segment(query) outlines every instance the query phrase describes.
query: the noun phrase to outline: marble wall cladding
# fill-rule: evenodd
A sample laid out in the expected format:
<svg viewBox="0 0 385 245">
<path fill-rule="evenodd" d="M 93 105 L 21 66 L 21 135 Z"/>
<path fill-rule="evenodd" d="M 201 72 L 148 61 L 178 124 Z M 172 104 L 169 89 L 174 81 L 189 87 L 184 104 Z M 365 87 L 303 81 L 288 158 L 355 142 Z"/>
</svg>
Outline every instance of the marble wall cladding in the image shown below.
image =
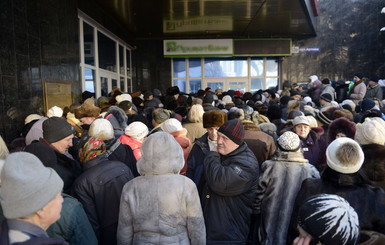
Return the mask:
<svg viewBox="0 0 385 245">
<path fill-rule="evenodd" d="M 363 72 L 366 76 L 370 77 L 377 73 L 385 75 L 385 69 L 383 68 L 385 63 L 385 33 L 380 31 L 381 27 L 385 26 L 385 14 L 381 14 L 380 11 L 385 5 L 383 0 L 373 0 L 369 1 L 361 0 L 343 0 L 339 1 L 329 0 L 319 0 L 319 16 L 315 18 L 314 25 L 317 33 L 316 37 L 303 40 L 293 40 L 293 46 L 304 47 L 320 47 L 320 53 L 300 53 L 294 54 L 290 57 L 283 58 L 283 80 L 288 80 L 292 82 L 307 82 L 310 75 L 316 74 L 321 79 L 326 77 L 332 80 L 343 79 L 348 80 L 352 80 L 355 72 L 359 71 Z"/>
<path fill-rule="evenodd" d="M 0 30 L 2 34 L 0 38 L 0 115 L 0 134 L 9 145 L 15 137 L 19 137 L 26 115 L 34 113 L 42 113 L 44 106 L 43 97 L 42 80 L 49 81 L 68 81 L 73 82 L 73 97 L 77 97 L 81 92 L 79 72 L 78 20 L 77 15 L 78 0 L 0 0 Z"/>
</svg>

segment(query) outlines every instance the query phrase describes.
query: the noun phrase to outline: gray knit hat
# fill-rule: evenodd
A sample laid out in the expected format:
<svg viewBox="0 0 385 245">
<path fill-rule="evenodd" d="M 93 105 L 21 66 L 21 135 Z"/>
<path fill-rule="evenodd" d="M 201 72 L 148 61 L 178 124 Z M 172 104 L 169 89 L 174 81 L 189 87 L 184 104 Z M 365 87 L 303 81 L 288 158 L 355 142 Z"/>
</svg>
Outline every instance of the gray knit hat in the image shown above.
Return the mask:
<svg viewBox="0 0 385 245">
<path fill-rule="evenodd" d="M 45 167 L 39 159 L 33 154 L 25 152 L 11 153 L 6 159 L 1 174 L 0 201 L 4 214 L 7 219 L 23 218 L 33 214 L 47 205 L 63 188 L 64 183 L 57 173 L 51 168 Z"/>
<path fill-rule="evenodd" d="M 58 117 L 51 117 L 44 121 L 42 126 L 43 130 L 43 137 L 47 142 L 52 143 L 59 141 L 74 133 L 75 132 L 73 126 L 63 119 Z"/>
</svg>

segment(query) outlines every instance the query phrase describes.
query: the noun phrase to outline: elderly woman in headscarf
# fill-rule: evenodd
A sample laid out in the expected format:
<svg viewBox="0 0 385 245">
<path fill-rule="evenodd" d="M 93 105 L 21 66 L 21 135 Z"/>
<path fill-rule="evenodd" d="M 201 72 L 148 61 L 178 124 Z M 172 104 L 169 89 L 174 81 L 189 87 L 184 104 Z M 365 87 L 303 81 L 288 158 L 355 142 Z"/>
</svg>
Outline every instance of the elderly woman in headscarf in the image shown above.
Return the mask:
<svg viewBox="0 0 385 245">
<path fill-rule="evenodd" d="M 206 244 L 206 238 L 205 226 L 201 207 L 197 190 L 193 182 L 188 178 L 178 174 L 184 164 L 183 151 L 172 135 L 164 132 L 158 132 L 145 139 L 141 147 L 142 155 L 137 164 L 138 170 L 141 176 L 136 178 L 125 185 L 123 189 L 120 207 L 119 222 L 117 236 L 118 244 Z"/>
</svg>

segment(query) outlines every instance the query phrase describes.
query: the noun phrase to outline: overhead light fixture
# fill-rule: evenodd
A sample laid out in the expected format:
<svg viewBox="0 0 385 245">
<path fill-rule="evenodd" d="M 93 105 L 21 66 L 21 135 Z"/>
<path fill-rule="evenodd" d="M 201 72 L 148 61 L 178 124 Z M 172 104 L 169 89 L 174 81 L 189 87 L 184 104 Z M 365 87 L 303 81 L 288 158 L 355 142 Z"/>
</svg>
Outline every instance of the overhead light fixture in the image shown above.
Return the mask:
<svg viewBox="0 0 385 245">
<path fill-rule="evenodd" d="M 383 27 L 379 30 L 381 31 L 385 31 L 385 27 Z"/>
<path fill-rule="evenodd" d="M 385 7 L 383 7 L 381 11 L 381 13 L 385 13 Z"/>
</svg>

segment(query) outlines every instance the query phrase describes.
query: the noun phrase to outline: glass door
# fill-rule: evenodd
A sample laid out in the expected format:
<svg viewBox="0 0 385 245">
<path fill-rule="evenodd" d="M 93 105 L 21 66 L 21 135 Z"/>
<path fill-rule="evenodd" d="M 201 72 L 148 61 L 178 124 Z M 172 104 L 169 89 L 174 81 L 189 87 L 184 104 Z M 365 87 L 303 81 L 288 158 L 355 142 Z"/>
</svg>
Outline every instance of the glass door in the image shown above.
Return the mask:
<svg viewBox="0 0 385 245">
<path fill-rule="evenodd" d="M 230 90 L 231 89 L 237 91 L 237 90 L 242 92 L 243 93 L 250 90 L 249 89 L 248 79 L 247 77 L 243 78 L 227 77 L 224 77 L 220 78 L 204 78 L 202 82 L 202 89 L 206 89 L 204 88 L 209 87 L 214 91 L 219 88 L 223 90 L 224 91 Z"/>
<path fill-rule="evenodd" d="M 119 76 L 118 75 L 111 72 L 105 71 L 101 71 L 99 72 L 101 91 L 101 96 L 105 96 L 108 97 L 108 94 L 114 89 L 118 87 L 120 87 L 120 83 L 118 83 Z"/>
</svg>

